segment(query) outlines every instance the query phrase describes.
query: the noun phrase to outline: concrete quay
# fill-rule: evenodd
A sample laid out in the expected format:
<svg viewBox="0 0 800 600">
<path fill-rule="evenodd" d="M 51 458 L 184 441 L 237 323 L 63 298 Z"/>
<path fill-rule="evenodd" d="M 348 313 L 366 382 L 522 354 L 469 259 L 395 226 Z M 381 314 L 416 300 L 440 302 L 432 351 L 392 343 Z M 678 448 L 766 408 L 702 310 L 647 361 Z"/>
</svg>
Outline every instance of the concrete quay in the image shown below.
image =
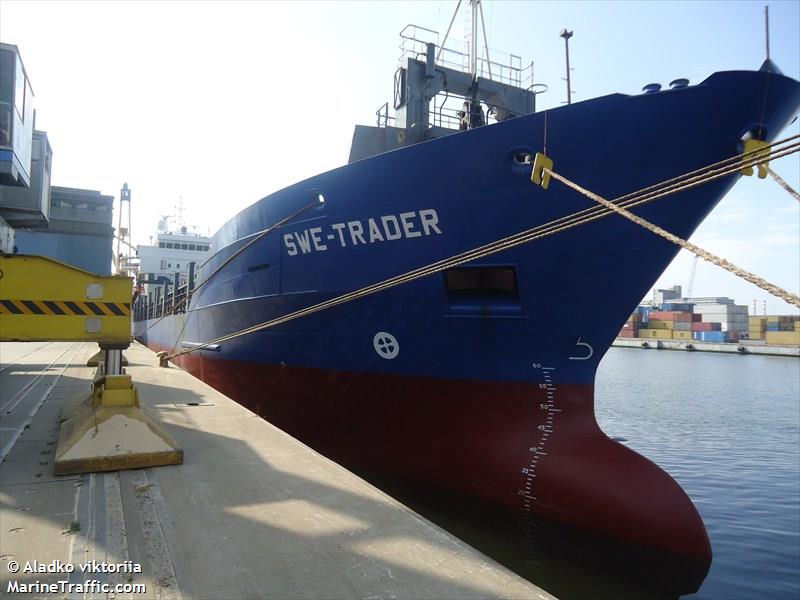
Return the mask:
<svg viewBox="0 0 800 600">
<path fill-rule="evenodd" d="M 94 368 L 84 366 L 98 347 L 88 343 L 0 343 L 0 597 L 18 597 L 23 589 L 29 597 L 64 598 L 440 598 L 553 598 L 547 593 L 498 564 L 362 480 L 178 368 L 158 368 L 155 354 L 137 343 L 125 352 L 142 404 L 185 450 L 183 465 L 104 473 L 54 477 L 53 461 L 63 405 L 77 396 L 89 395 Z M 115 592 L 99 587 L 103 585 L 120 586 Z M 42 586 L 57 585 L 56 594 Z"/>
<path fill-rule="evenodd" d="M 800 347 L 794 346 L 783 346 L 767 345 L 758 341 L 744 340 L 738 343 L 716 343 L 693 340 L 671 340 L 652 338 L 616 338 L 611 346 L 644 349 L 658 349 L 723 353 L 734 354 L 750 354 L 791 357 L 800 357 Z"/>
</svg>

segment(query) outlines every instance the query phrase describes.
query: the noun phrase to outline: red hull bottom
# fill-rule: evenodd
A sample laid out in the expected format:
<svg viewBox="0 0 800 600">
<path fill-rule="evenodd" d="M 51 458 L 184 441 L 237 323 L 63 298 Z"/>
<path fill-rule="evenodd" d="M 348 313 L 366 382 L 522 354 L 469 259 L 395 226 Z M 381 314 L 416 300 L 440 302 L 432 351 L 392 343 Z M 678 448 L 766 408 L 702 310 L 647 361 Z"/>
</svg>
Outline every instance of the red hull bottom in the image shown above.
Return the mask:
<svg viewBox="0 0 800 600">
<path fill-rule="evenodd" d="M 363 374 L 208 359 L 198 355 L 187 355 L 178 360 L 183 368 L 323 454 L 358 473 L 489 504 L 518 516 L 551 520 L 695 562 L 708 570 L 712 553 L 703 522 L 686 493 L 667 473 L 645 458 L 605 436 L 594 419 L 593 386 L 441 380 L 415 377 Z"/>
</svg>

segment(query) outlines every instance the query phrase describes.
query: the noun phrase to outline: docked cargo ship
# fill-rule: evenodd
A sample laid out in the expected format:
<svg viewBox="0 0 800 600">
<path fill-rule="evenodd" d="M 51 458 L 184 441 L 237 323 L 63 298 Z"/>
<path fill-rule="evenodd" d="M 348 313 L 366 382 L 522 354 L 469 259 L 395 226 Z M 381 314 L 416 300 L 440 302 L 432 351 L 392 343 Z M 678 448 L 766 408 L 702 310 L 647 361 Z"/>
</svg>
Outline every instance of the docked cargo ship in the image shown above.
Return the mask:
<svg viewBox="0 0 800 600">
<path fill-rule="evenodd" d="M 546 190 L 531 183 L 531 156 L 543 151 L 555 161 L 555 170 L 610 200 L 740 154 L 745 138 L 773 141 L 800 105 L 800 85 L 768 62 L 758 71 L 717 72 L 695 86 L 678 79 L 669 87 L 650 86 L 640 95 L 616 94 L 536 112 L 536 87 L 524 82 L 520 63 L 503 69 L 471 52 L 463 68 L 446 48 L 407 28 L 401 36 L 408 51 L 395 74 L 394 120 L 384 104 L 375 127 L 356 126 L 349 164 L 279 190 L 238 213 L 212 237 L 211 257 L 200 266 L 187 310 L 162 312 L 164 304 L 138 298 L 135 336 L 155 350 L 182 354 L 174 362 L 320 452 L 360 474 L 480 502 L 491 510 L 559 522 L 697 563 L 704 574 L 712 558 L 704 523 L 683 489 L 658 466 L 602 433 L 594 417 L 594 380 L 597 366 L 630 313 L 675 256 L 679 248 L 618 215 L 610 215 L 266 328 L 256 326 L 532 228 L 565 219 L 595 204 L 554 180 Z M 634 209 L 638 215 L 686 239 L 740 177 L 732 174 Z M 254 327 L 258 330 L 219 341 L 224 336 Z"/>
</svg>

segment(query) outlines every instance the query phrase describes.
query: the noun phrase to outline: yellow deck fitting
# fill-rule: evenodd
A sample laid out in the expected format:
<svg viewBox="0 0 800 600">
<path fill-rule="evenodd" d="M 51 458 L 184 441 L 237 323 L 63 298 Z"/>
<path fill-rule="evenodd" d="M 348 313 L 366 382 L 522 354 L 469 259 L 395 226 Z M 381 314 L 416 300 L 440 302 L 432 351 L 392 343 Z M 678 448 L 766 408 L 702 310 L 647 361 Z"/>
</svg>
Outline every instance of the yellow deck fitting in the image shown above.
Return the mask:
<svg viewBox="0 0 800 600">
<path fill-rule="evenodd" d="M 26 255 L 0 255 L 0 341 L 114 341 L 131 340 L 131 310 L 132 283 L 130 278 L 118 276 L 101 277 L 45 257 Z"/>
<path fill-rule="evenodd" d="M 748 154 L 762 151 L 764 152 L 765 160 L 757 164 L 758 170 L 758 177 L 762 179 L 766 178 L 768 173 L 769 160 L 768 159 L 768 151 L 764 150 L 768 145 L 768 142 L 751 138 L 744 141 L 743 160 L 748 160 L 754 157 L 748 155 Z M 741 173 L 746 176 L 752 176 L 754 171 L 752 166 L 748 166 L 741 169 Z"/>
<path fill-rule="evenodd" d="M 544 189 L 548 189 L 551 177 L 549 172 L 544 172 L 544 168 L 552 170 L 553 166 L 553 161 L 542 153 L 536 153 L 533 164 L 531 180 L 534 184 L 539 185 Z"/>
<path fill-rule="evenodd" d="M 183 463 L 183 451 L 171 437 L 161 429 L 150 415 L 140 408 L 137 391 L 129 375 L 104 375 L 96 381 L 91 395 L 78 404 L 65 409 L 54 463 L 56 475 L 62 475 L 178 464 Z"/>
</svg>

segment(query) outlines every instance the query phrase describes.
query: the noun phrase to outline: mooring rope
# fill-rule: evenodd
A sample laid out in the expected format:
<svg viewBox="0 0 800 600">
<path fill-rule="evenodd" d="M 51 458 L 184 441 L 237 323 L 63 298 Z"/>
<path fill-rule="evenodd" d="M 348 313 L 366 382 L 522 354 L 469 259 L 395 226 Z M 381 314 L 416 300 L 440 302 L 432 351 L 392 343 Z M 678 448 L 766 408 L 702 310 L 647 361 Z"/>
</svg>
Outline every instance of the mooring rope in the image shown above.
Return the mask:
<svg viewBox="0 0 800 600">
<path fill-rule="evenodd" d="M 550 169 L 545 169 L 551 176 L 565 185 L 661 237 L 691 252 L 700 258 L 725 269 L 730 272 L 781 299 L 800 308 L 800 297 L 785 290 L 744 269 L 733 264 L 728 261 L 681 238 L 611 202 L 571 181 Z"/>
<path fill-rule="evenodd" d="M 791 187 L 787 182 L 771 169 L 767 167 L 767 171 L 780 186 L 798 201 L 800 201 L 800 194 Z"/>
<path fill-rule="evenodd" d="M 170 355 L 166 359 L 172 359 L 220 343 L 253 333 L 371 295 L 502 251 L 573 228 L 616 213 L 614 210 L 601 204 L 549 222 L 468 251 L 322 302 L 217 338 Z M 628 208 L 647 203 L 740 171 L 744 168 L 800 151 L 800 143 L 795 143 L 779 150 L 774 149 L 800 137 L 796 135 L 766 146 L 760 150 L 738 155 L 618 198 L 608 203 L 617 208 L 623 205 Z M 728 165 L 717 169 L 711 167 Z"/>
</svg>

